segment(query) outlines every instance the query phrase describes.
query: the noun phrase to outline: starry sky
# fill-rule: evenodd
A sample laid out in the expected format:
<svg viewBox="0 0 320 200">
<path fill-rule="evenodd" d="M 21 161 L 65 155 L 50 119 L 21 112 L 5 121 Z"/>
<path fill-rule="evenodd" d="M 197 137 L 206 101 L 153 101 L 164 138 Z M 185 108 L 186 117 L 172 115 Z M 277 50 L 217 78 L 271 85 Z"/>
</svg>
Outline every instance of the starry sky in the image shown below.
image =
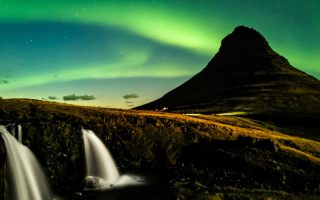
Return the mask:
<svg viewBox="0 0 320 200">
<path fill-rule="evenodd" d="M 156 99 L 185 81 L 203 69 L 219 48 L 221 40 L 237 26 L 242 25 L 254 28 L 265 36 L 274 50 L 287 58 L 292 65 L 320 79 L 320 0 L 245 0 L 241 1 L 233 0 L 104 0 L 0 0 L 0 96 L 4 98 L 34 98 L 83 105 L 122 108 L 128 108 L 140 105 Z"/>
</svg>

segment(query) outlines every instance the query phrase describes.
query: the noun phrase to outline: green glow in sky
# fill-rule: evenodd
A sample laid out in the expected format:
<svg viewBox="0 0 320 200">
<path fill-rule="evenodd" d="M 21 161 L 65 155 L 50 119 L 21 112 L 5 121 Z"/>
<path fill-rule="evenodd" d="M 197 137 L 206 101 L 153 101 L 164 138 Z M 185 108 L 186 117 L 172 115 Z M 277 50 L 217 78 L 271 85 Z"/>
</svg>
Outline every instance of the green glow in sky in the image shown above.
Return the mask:
<svg viewBox="0 0 320 200">
<path fill-rule="evenodd" d="M 0 20 L 27 21 L 57 21 L 72 22 L 88 24 L 98 24 L 110 26 L 115 26 L 164 43 L 192 49 L 196 52 L 203 53 L 212 54 L 213 50 L 217 50 L 220 42 L 218 38 L 215 38 L 213 33 L 218 32 L 218 30 L 214 30 L 210 27 L 201 26 L 203 20 L 195 15 L 191 17 L 187 11 L 179 8 L 171 8 L 168 6 L 159 6 L 158 10 L 153 7 L 158 5 L 147 3 L 153 1 L 120 1 L 120 3 L 113 3 L 113 1 L 93 1 L 90 3 L 83 1 L 47 1 L 43 2 L 35 1 L 8 1 L 6 6 L 2 6 Z"/>
<path fill-rule="evenodd" d="M 1 69 L 0 78 L 0 96 L 9 97 L 21 97 L 21 91 L 34 87 L 47 87 L 51 85 L 63 83 L 79 82 L 78 87 L 73 87 L 68 91 L 57 90 L 56 95 L 63 95 L 80 91 L 84 80 L 100 81 L 109 79 L 148 78 L 169 78 L 177 81 L 171 81 L 172 85 L 166 85 L 152 96 L 140 90 L 141 96 L 157 97 L 181 83 L 181 77 L 185 80 L 201 70 L 217 51 L 220 45 L 221 39 L 231 32 L 237 25 L 244 25 L 255 28 L 265 36 L 274 50 L 287 58 L 292 65 L 319 78 L 320 74 L 320 48 L 318 36 L 320 35 L 320 2 L 316 0 L 311 0 L 307 2 L 290 0 L 259 1 L 251 0 L 241 1 L 233 0 L 225 1 L 205 0 L 201 1 L 161 0 L 112 1 L 92 0 L 48 0 L 44 1 L 34 0 L 0 0 L 0 65 Z M 99 105 L 104 106 L 109 104 L 98 100 L 105 99 L 105 101 L 119 89 L 115 84 L 113 88 L 96 101 L 87 102 L 88 105 Z M 28 96 L 36 98 L 50 96 L 43 89 L 38 95 Z M 120 103 L 115 107 L 126 107 Z M 102 87 L 100 93 L 104 93 Z"/>
</svg>

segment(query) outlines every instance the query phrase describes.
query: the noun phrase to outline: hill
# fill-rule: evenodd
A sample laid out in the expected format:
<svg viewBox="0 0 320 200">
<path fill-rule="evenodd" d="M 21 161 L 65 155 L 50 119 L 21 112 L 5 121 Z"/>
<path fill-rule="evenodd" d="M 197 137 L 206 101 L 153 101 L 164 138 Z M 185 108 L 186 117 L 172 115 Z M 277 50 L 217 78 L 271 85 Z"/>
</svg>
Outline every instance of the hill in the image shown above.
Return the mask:
<svg viewBox="0 0 320 200">
<path fill-rule="evenodd" d="M 166 174 L 172 199 L 213 199 L 223 196 L 232 199 L 260 197 L 260 198 L 273 197 L 290 199 L 303 194 L 305 198 L 319 194 L 320 173 L 320 143 L 315 141 L 287 135 L 278 131 L 273 127 L 249 119 L 229 116 L 201 115 L 194 116 L 150 111 L 122 110 L 75 106 L 35 100 L 19 99 L 0 99 L 0 123 L 5 124 L 13 122 L 22 125 L 23 133 L 23 143 L 31 148 L 45 169 L 56 193 L 61 194 L 72 194 L 80 189 L 84 174 L 84 159 L 81 135 L 81 127 L 93 130 L 109 148 L 122 172 L 136 170 L 143 172 L 157 172 Z M 3 168 L 5 153 L 2 147 L 0 152 L 1 156 L 0 184 L 1 194 L 3 191 Z"/>
<path fill-rule="evenodd" d="M 320 81 L 313 77 L 295 68 L 289 63 L 287 59 L 275 52 L 269 45 L 267 41 L 260 33 L 253 29 L 242 26 L 239 26 L 229 35 L 222 40 L 221 46 L 218 52 L 203 70 L 186 82 L 157 100 L 139 107 L 136 109 L 160 110 L 165 107 L 169 108 L 169 111 L 184 113 L 208 113 L 212 114 L 225 113 L 231 113 L 240 114 L 255 118 L 261 118 L 273 121 L 289 121 L 293 123 L 304 121 L 313 124 L 320 120 Z"/>
</svg>

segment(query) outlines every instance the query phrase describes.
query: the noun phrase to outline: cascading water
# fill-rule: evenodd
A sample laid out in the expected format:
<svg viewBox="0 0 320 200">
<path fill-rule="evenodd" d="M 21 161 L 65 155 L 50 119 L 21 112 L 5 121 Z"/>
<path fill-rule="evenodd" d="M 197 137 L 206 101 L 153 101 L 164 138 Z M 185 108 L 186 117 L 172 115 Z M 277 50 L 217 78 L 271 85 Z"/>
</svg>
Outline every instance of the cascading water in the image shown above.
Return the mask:
<svg viewBox="0 0 320 200">
<path fill-rule="evenodd" d="M 20 125 L 18 125 L 18 140 L 21 144 L 22 142 L 22 126 Z"/>
<path fill-rule="evenodd" d="M 49 185 L 43 172 L 40 166 L 32 152 L 25 146 L 20 143 L 8 132 L 4 126 L 0 126 L 0 133 L 4 142 L 7 157 L 6 164 L 6 185 L 5 200 L 49 200 L 54 199 L 50 189 Z"/>
<path fill-rule="evenodd" d="M 100 187 L 107 187 L 114 184 L 118 181 L 120 176 L 118 170 L 114 161 L 111 155 L 106 147 L 96 135 L 90 130 L 82 130 L 83 135 L 84 147 L 85 151 L 86 169 L 86 173 L 87 177 L 92 178 L 98 178 L 103 180 L 99 183 Z"/>
<path fill-rule="evenodd" d="M 105 189 L 113 186 L 117 187 L 118 186 L 139 185 L 145 182 L 141 177 L 130 175 L 124 175 L 120 176 L 119 172 L 113 159 L 107 148 L 97 136 L 90 130 L 86 130 L 82 129 L 84 145 L 86 165 L 85 189 Z"/>
</svg>

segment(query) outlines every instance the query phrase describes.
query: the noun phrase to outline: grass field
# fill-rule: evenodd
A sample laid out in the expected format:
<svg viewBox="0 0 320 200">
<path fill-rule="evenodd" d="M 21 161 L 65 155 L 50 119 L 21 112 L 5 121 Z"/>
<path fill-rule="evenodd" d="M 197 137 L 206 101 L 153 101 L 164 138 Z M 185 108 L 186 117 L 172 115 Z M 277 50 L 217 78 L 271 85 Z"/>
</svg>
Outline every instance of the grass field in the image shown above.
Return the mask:
<svg viewBox="0 0 320 200">
<path fill-rule="evenodd" d="M 235 194 L 239 191 L 261 191 L 269 193 L 268 190 L 285 192 L 287 196 L 293 194 L 315 195 L 319 194 L 320 174 L 320 142 L 295 136 L 288 129 L 285 134 L 280 128 L 273 124 L 259 120 L 255 120 L 238 116 L 208 115 L 187 115 L 171 113 L 150 111 L 110 109 L 94 107 L 83 107 L 43 101 L 23 99 L 0 99 L 0 124 L 6 124 L 12 121 L 22 125 L 24 136 L 23 143 L 33 150 L 45 169 L 55 190 L 59 193 L 67 193 L 78 189 L 83 177 L 83 150 L 81 132 L 82 127 L 93 130 L 109 148 L 121 170 L 126 171 L 134 169 L 141 170 L 157 170 L 168 171 L 170 184 L 175 198 L 185 199 L 205 197 L 209 199 L 215 199 L 232 187 Z M 0 180 L 0 184 L 3 192 L 3 184 Z M 69 185 L 64 188 L 60 185 Z"/>
</svg>

